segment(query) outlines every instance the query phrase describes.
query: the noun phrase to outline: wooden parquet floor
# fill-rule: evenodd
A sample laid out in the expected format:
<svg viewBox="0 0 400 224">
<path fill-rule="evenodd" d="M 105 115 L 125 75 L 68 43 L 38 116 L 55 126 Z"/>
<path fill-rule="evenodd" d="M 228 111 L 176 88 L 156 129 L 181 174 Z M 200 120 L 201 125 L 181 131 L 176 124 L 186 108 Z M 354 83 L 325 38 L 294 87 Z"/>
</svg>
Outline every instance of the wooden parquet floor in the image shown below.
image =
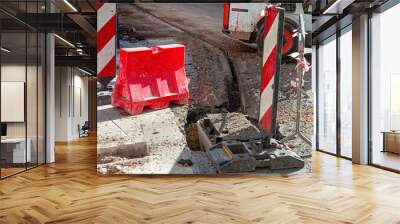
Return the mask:
<svg viewBox="0 0 400 224">
<path fill-rule="evenodd" d="M 80 141 L 57 145 L 56 163 L 40 167 L 7 179 L 0 181 L 0 223 L 152 223 L 361 223 L 400 223 L 400 175 L 368 166 L 353 165 L 348 161 L 317 152 L 313 155 L 313 173 L 308 175 L 241 175 L 217 177 L 196 176 L 192 177 L 148 176 L 100 176 L 96 174 L 96 155 L 95 138 L 91 137 Z"/>
</svg>

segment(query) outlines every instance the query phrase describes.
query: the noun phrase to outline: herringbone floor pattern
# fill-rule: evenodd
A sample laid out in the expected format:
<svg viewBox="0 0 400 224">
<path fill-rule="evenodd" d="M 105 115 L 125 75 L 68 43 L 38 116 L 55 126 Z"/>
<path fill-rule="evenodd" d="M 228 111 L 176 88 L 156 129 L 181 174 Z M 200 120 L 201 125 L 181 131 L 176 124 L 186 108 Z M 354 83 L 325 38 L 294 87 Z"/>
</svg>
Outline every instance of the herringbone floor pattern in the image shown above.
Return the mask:
<svg viewBox="0 0 400 224">
<path fill-rule="evenodd" d="M 97 176 L 96 171 L 96 152 L 94 137 L 68 144 L 57 144 L 57 163 L 43 166 L 19 175 L 0 181 L 0 223 L 175 223 L 375 223 L 400 223 L 400 175 L 371 167 L 353 165 L 348 161 L 320 153 L 313 153 L 313 173 L 308 175 L 242 175 L 218 177 L 177 177 L 159 176 L 155 177 L 123 176 Z"/>
</svg>

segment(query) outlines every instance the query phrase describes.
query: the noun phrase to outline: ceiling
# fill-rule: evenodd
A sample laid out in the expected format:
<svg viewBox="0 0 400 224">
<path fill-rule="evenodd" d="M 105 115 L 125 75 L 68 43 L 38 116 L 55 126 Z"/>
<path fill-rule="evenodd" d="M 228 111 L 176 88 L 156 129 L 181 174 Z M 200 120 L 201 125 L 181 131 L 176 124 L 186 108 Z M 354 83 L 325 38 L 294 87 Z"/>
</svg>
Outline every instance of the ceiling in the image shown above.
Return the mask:
<svg viewBox="0 0 400 224">
<path fill-rule="evenodd" d="M 313 40 L 314 44 L 331 35 L 336 32 L 337 29 L 340 29 L 352 23 L 352 18 L 360 15 L 369 11 L 372 11 L 390 0 L 316 0 L 312 2 L 313 6 Z"/>
<path fill-rule="evenodd" d="M 20 0 L 0 0 L 0 24 L 2 32 L 2 45 L 12 50 L 8 55 L 10 59 L 23 58 L 28 52 L 28 59 L 31 54 L 36 55 L 37 48 L 35 44 L 30 42 L 37 33 L 50 32 L 57 34 L 55 41 L 56 65 L 67 65 L 78 66 L 95 73 L 96 69 L 96 38 L 97 34 L 96 29 L 96 4 L 97 0 L 46 0 L 36 0 L 32 1 Z M 25 51 L 26 41 L 28 41 L 28 46 Z M 33 31 L 35 35 L 28 34 Z M 20 35 L 26 32 L 26 35 Z"/>
</svg>

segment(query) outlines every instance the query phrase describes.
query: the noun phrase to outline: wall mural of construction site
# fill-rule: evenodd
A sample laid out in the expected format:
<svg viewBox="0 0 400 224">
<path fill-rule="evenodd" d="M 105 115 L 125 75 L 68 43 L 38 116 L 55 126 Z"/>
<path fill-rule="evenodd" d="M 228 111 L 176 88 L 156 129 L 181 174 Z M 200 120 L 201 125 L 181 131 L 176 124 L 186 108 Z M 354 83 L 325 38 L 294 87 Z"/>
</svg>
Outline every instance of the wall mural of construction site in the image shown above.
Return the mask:
<svg viewBox="0 0 400 224">
<path fill-rule="evenodd" d="M 306 4 L 228 3 L 131 3 L 98 3 L 98 10 L 98 126 L 97 171 L 101 174 L 210 174 L 233 173 L 311 173 L 311 154 L 313 130 L 313 100 L 311 66 L 311 13 L 311 8 Z"/>
</svg>

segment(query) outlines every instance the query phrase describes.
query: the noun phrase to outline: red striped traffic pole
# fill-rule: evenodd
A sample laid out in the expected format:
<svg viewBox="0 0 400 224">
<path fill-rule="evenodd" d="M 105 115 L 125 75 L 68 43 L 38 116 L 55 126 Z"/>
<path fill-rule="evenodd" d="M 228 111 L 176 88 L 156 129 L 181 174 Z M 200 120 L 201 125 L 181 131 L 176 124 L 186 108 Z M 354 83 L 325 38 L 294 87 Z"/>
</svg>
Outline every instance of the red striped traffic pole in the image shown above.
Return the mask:
<svg viewBox="0 0 400 224">
<path fill-rule="evenodd" d="M 276 7 L 267 7 L 265 11 L 264 45 L 263 54 L 260 100 L 259 117 L 259 124 L 260 128 L 263 132 L 263 138 L 267 137 L 268 145 L 270 137 L 275 135 L 277 126 L 276 122 L 279 79 L 282 50 L 284 19 L 284 10 Z"/>
<path fill-rule="evenodd" d="M 102 84 L 106 84 L 115 76 L 116 70 L 116 3 L 96 3 L 97 13 L 97 75 L 98 79 Z M 102 83 L 102 80 L 105 80 L 105 83 Z"/>
</svg>

